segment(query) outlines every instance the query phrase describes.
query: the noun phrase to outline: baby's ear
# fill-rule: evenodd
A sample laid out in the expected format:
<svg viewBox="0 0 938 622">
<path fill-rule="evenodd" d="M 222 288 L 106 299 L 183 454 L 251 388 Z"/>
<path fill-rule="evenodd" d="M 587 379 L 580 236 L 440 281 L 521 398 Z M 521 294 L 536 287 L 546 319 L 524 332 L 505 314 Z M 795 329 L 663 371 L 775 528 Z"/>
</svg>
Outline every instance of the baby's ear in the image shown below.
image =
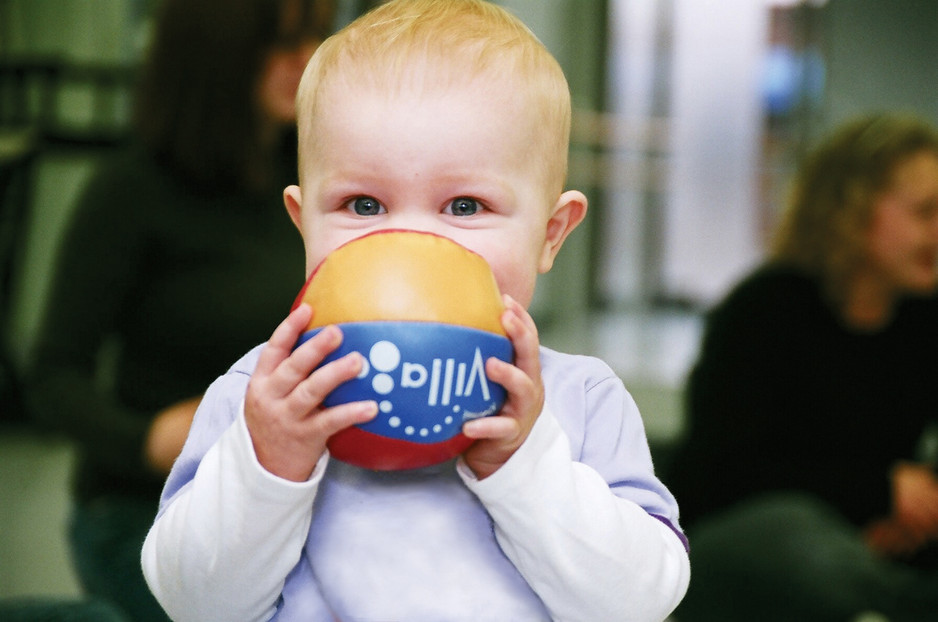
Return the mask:
<svg viewBox="0 0 938 622">
<path fill-rule="evenodd" d="M 285 188 L 283 194 L 285 206 L 291 220 L 297 228 L 302 232 L 301 223 L 302 197 L 300 186 L 295 185 L 290 185 Z"/>
<path fill-rule="evenodd" d="M 547 224 L 546 236 L 539 264 L 539 271 L 544 274 L 551 269 L 555 258 L 567 236 L 580 224 L 586 215 L 587 207 L 587 200 L 584 194 L 574 189 L 563 193 L 553 208 Z"/>
</svg>

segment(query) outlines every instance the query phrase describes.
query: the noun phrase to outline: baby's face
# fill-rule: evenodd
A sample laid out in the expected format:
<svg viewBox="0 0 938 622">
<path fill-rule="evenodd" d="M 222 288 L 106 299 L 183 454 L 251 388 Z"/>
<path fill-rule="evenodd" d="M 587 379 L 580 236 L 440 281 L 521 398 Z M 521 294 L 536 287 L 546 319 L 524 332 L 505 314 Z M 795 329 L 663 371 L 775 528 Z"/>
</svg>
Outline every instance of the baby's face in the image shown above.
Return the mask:
<svg viewBox="0 0 938 622">
<path fill-rule="evenodd" d="M 313 130 L 319 141 L 314 154 L 306 154 L 301 191 L 293 186 L 286 191 L 286 203 L 305 240 L 308 273 L 334 248 L 367 233 L 388 229 L 418 230 L 448 237 L 486 258 L 501 289 L 526 306 L 531 302 L 537 273 L 549 269 L 554 252 L 544 240 L 558 196 L 550 191 L 539 158 L 545 157 L 531 149 L 537 128 L 533 116 L 520 108 L 522 104 L 502 96 L 505 88 L 477 81 L 450 89 L 418 94 L 404 87 L 394 94 L 356 85 L 342 89 L 333 84 L 322 100 L 322 112 Z M 454 266 L 453 277 L 459 278 L 459 268 Z"/>
</svg>

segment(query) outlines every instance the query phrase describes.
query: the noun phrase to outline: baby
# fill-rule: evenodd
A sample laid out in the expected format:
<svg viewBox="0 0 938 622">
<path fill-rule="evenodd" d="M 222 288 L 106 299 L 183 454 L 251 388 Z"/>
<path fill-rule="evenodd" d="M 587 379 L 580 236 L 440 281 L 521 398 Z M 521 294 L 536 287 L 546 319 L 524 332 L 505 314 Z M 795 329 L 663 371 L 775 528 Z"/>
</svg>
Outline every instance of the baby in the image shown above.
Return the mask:
<svg viewBox="0 0 938 622">
<path fill-rule="evenodd" d="M 304 238 L 308 274 L 334 249 L 364 234 L 389 229 L 417 230 L 448 237 L 487 259 L 506 302 L 501 322 L 516 352 L 513 365 L 493 358 L 486 362 L 486 376 L 506 389 L 508 398 L 499 415 L 465 422 L 462 433 L 475 441 L 458 460 L 411 471 L 374 472 L 330 459 L 326 444 L 332 434 L 377 416 L 377 404 L 368 401 L 323 408 L 323 398 L 362 369 L 363 357 L 355 352 L 316 369 L 341 342 L 341 330 L 333 326 L 292 350 L 315 310 L 302 304 L 274 331 L 268 343 L 251 351 L 210 387 L 197 413 L 189 439 L 166 484 L 157 518 L 143 549 L 143 566 L 152 591 L 175 620 L 663 620 L 680 601 L 689 583 L 689 564 L 675 500 L 654 474 L 639 411 L 615 374 L 598 359 L 558 353 L 540 346 L 536 328 L 528 312 L 538 274 L 549 270 L 566 237 L 584 219 L 587 199 L 578 191 L 564 191 L 571 105 L 568 87 L 558 64 L 523 24 L 500 7 L 480 0 L 392 0 L 359 19 L 320 46 L 306 70 L 298 96 L 300 185 L 285 189 L 286 209 Z"/>
</svg>

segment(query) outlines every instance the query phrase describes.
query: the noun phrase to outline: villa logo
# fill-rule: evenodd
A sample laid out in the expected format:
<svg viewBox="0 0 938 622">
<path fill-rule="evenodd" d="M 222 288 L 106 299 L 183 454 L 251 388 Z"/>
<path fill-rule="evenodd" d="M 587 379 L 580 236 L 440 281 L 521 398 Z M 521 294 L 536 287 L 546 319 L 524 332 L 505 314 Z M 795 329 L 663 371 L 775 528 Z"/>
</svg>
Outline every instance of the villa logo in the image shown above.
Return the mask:
<svg viewBox="0 0 938 622">
<path fill-rule="evenodd" d="M 390 341 L 382 340 L 372 346 L 366 360 L 365 366 L 358 377 L 367 378 L 372 368 L 377 372 L 372 378 L 371 382 L 373 390 L 380 395 L 389 395 L 396 385 L 392 373 L 400 366 L 399 386 L 403 389 L 420 389 L 426 386 L 429 378 L 427 397 L 427 406 L 449 405 L 453 397 L 471 396 L 477 385 L 483 399 L 487 401 L 492 398 L 485 373 L 481 350 L 477 347 L 474 352 L 471 363 L 461 362 L 457 363 L 454 358 L 433 358 L 429 371 L 422 363 L 405 361 L 401 364 L 401 353 L 398 347 Z"/>
<path fill-rule="evenodd" d="M 426 443 L 440 442 L 458 434 L 464 421 L 495 414 L 505 400 L 504 388 L 490 381 L 485 374 L 485 360 L 493 356 L 510 362 L 512 350 L 506 337 L 473 329 L 444 324 L 396 322 L 370 322 L 341 325 L 344 337 L 342 345 L 325 360 L 332 360 L 356 350 L 364 356 L 365 364 L 358 377 L 337 387 L 324 402 L 326 406 L 371 398 L 379 404 L 379 417 L 358 427 L 385 436 Z"/>
</svg>

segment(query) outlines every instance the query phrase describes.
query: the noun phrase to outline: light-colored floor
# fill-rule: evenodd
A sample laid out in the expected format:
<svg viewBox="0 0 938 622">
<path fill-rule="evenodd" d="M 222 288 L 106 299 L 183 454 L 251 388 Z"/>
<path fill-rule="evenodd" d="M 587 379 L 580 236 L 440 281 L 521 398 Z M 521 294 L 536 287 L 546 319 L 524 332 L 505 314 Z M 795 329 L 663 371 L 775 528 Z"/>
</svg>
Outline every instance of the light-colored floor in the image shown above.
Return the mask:
<svg viewBox="0 0 938 622">
<path fill-rule="evenodd" d="M 69 505 L 68 480 L 74 454 L 69 444 L 60 440 L 45 438 L 17 429 L 0 430 L 0 598 L 20 596 L 74 596 L 80 592 L 69 563 L 65 532 Z"/>
<path fill-rule="evenodd" d="M 0 429 L 0 598 L 20 596 L 77 596 L 80 592 L 68 560 L 65 531 L 69 507 L 68 480 L 75 453 L 67 442 L 17 429 Z M 625 313 L 593 318 L 577 331 L 546 331 L 542 338 L 545 344 L 564 350 L 595 354 L 609 362 L 625 381 L 641 409 L 649 438 L 656 439 L 670 438 L 680 430 L 680 390 L 686 370 L 696 352 L 700 323 L 695 315 L 659 313 Z"/>
</svg>

